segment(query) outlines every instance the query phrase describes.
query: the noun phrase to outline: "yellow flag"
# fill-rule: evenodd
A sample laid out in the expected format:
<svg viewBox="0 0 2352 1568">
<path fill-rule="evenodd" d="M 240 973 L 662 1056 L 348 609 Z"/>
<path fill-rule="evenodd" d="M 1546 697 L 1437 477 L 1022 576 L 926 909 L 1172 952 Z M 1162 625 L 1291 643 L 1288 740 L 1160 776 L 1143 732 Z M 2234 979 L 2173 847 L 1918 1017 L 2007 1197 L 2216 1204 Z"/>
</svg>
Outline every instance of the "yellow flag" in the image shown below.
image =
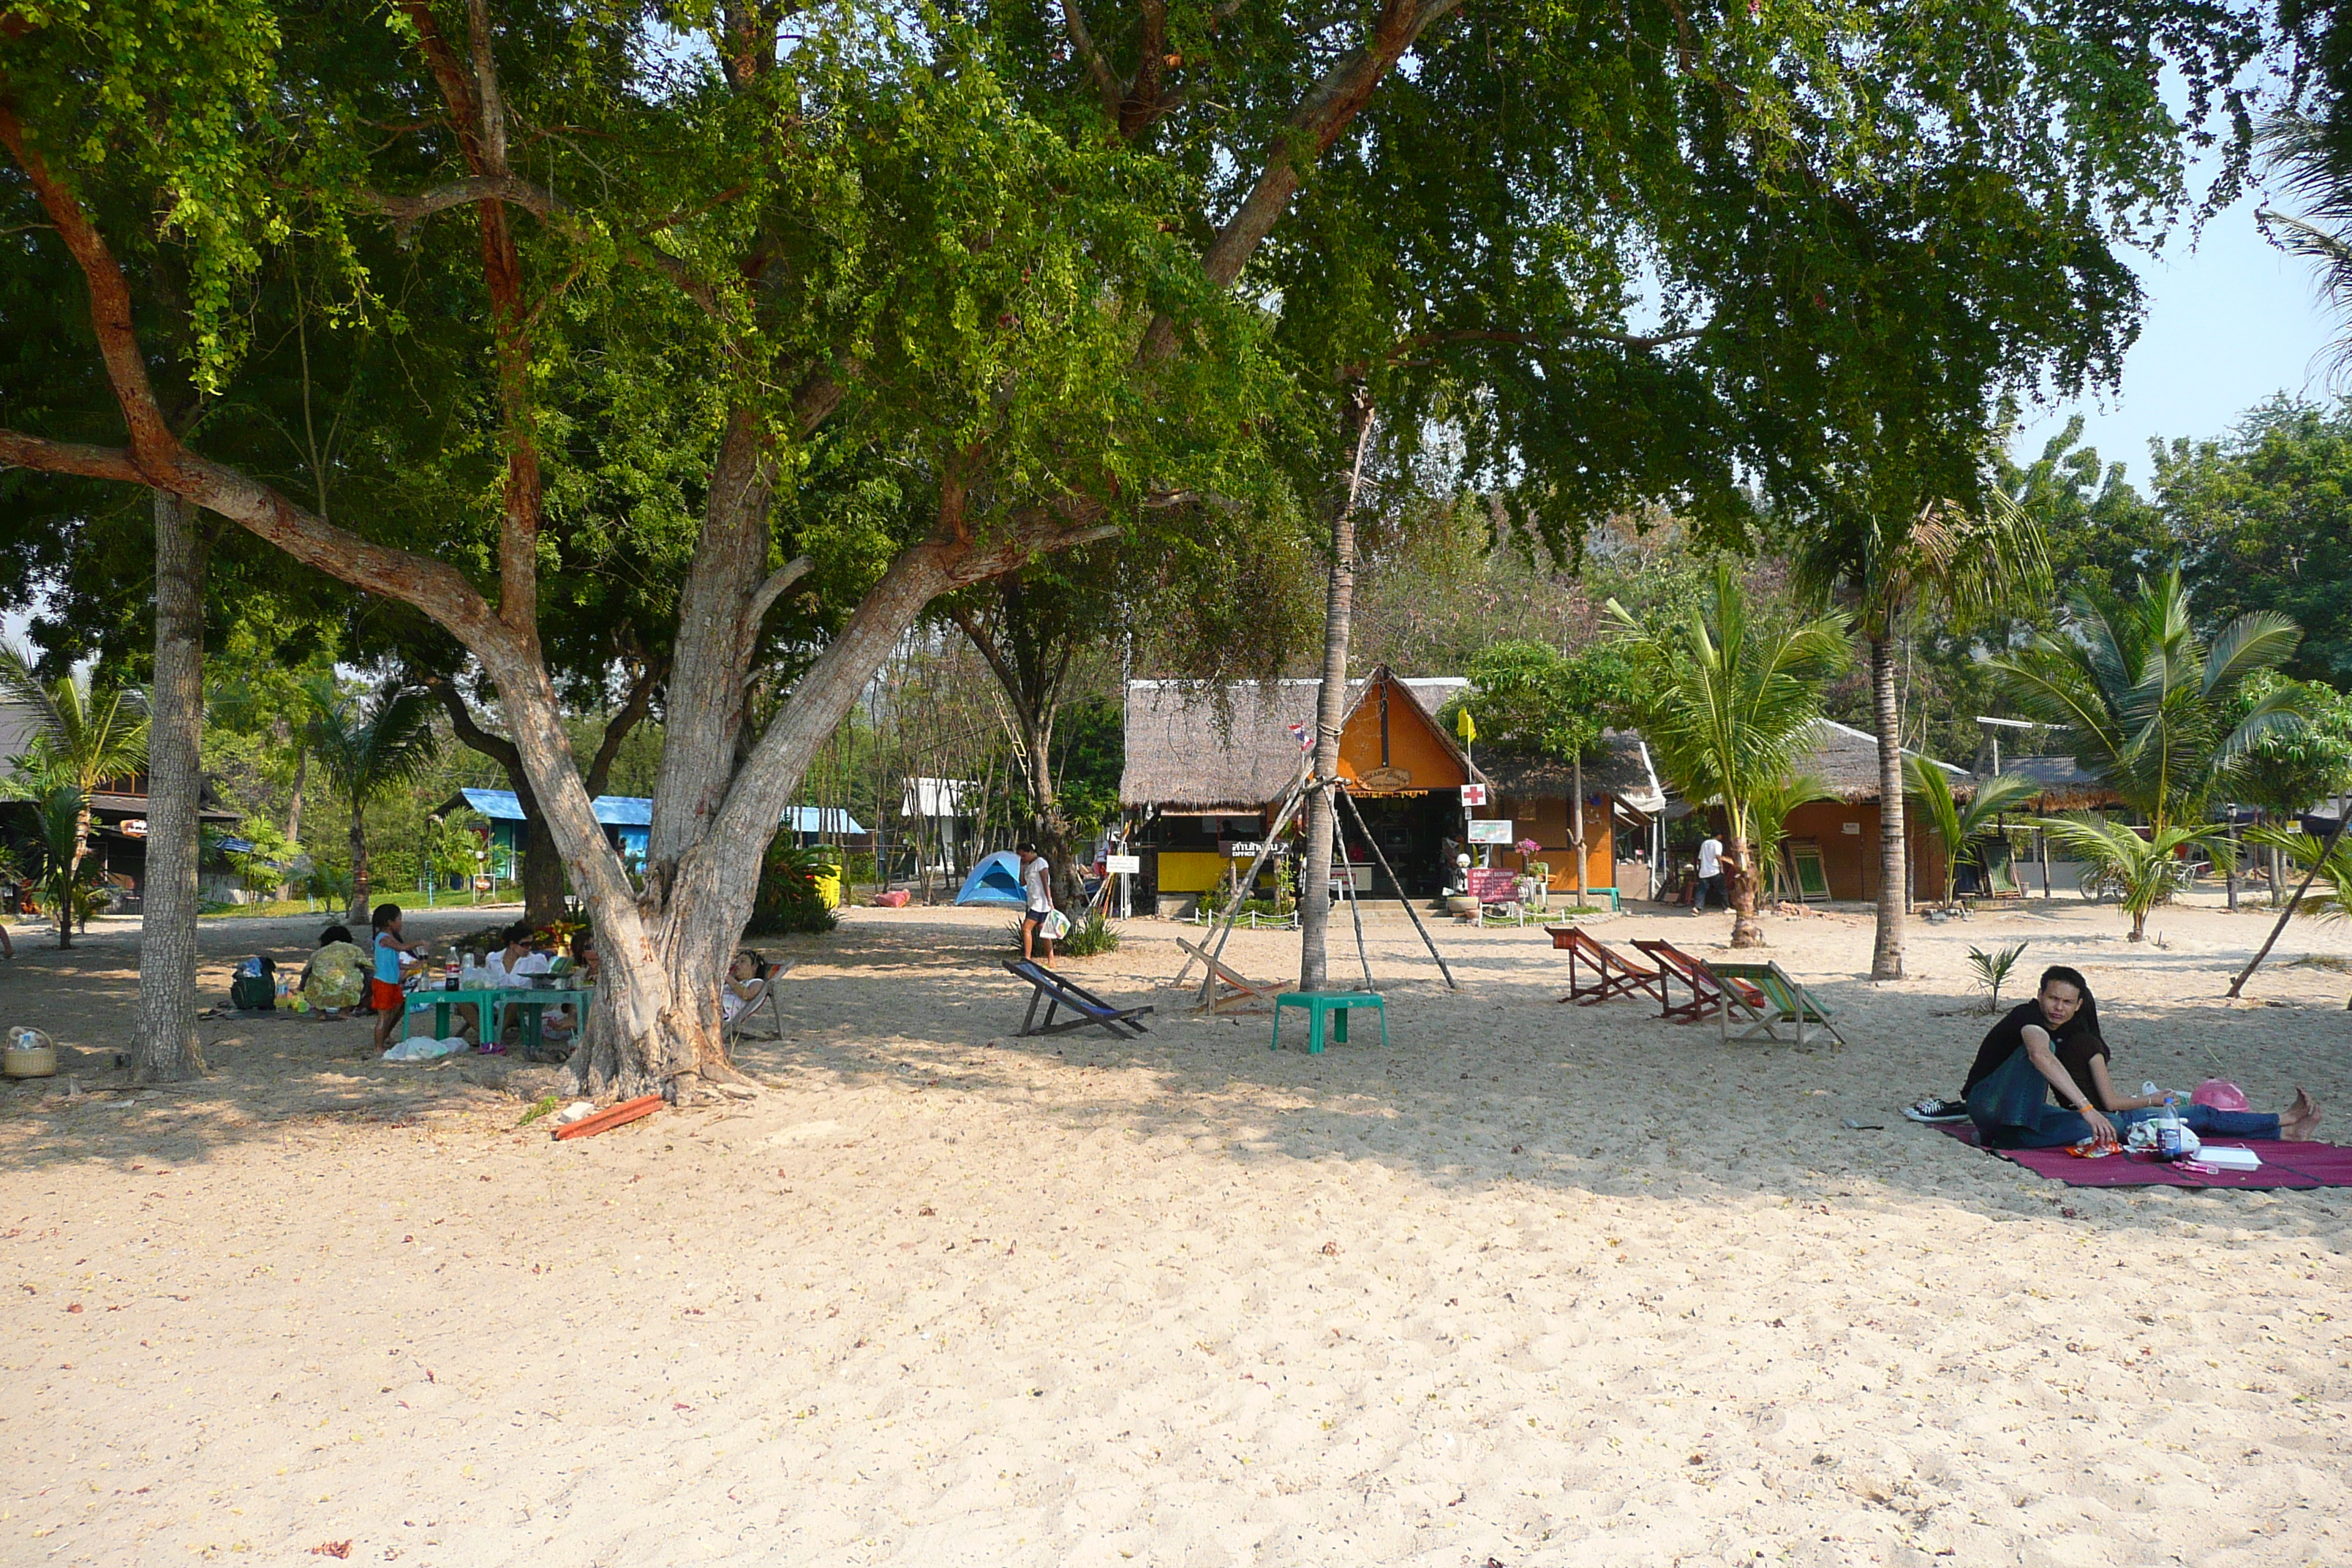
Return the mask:
<svg viewBox="0 0 2352 1568">
<path fill-rule="evenodd" d="M 1466 705 L 1458 710 L 1455 727 L 1459 737 L 1465 744 L 1475 742 L 1477 735 L 1476 728 L 1470 710 Z"/>
</svg>

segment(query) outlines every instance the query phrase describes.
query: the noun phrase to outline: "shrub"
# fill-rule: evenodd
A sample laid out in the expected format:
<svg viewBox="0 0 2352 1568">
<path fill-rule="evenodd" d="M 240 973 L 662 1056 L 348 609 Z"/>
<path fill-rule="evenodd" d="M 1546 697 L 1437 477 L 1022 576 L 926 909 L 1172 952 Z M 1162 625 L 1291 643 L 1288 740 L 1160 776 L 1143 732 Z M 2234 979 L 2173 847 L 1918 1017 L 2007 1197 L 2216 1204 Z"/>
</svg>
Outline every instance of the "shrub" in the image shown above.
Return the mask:
<svg viewBox="0 0 2352 1568">
<path fill-rule="evenodd" d="M 832 872 L 835 864 L 824 851 L 799 849 L 778 842 L 772 845 L 762 862 L 759 887 L 747 934 L 764 935 L 831 931 L 836 924 L 835 912 L 824 904 L 815 883 L 819 874 Z"/>
<path fill-rule="evenodd" d="M 1071 956 L 1083 957 L 1116 951 L 1119 945 L 1119 935 L 1100 910 L 1092 910 L 1073 924 L 1070 932 L 1057 944 L 1059 951 Z"/>
</svg>

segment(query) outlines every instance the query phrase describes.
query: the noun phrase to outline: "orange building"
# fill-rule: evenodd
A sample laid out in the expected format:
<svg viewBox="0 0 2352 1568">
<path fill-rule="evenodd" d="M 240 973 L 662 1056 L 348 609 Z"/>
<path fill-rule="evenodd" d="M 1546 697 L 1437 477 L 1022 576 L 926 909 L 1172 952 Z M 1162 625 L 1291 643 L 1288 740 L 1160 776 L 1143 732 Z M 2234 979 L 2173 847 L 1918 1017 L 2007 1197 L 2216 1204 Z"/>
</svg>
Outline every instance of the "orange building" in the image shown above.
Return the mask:
<svg viewBox="0 0 2352 1568">
<path fill-rule="evenodd" d="M 1144 859 L 1143 886 L 1165 909 L 1180 907 L 1232 876 L 1236 847 L 1262 842 L 1301 770 L 1321 688 L 1316 679 L 1217 686 L 1139 679 L 1128 685 L 1121 802 L 1141 822 L 1129 845 Z M 1344 817 L 1348 855 L 1364 896 L 1433 897 L 1442 889 L 1450 857 L 1466 836 L 1462 785 L 1487 782 L 1433 715 L 1468 686 L 1459 678 L 1406 679 L 1381 667 L 1352 683 L 1339 748 L 1339 772 L 1370 841 Z M 1304 813 L 1286 836 L 1294 852 Z"/>
</svg>

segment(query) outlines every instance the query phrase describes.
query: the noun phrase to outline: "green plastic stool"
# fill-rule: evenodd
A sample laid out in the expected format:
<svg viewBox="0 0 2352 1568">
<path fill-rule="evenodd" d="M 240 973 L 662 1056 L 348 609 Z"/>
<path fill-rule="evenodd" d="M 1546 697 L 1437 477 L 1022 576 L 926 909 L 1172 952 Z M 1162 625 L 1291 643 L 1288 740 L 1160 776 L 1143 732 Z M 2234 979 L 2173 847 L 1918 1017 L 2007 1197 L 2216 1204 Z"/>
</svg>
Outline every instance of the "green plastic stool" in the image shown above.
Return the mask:
<svg viewBox="0 0 2352 1568">
<path fill-rule="evenodd" d="M 1338 1044 L 1348 1044 L 1348 1015 L 1350 1009 L 1368 1008 L 1380 1013 L 1382 1046 L 1388 1046 L 1384 998 L 1374 993 L 1322 991 L 1281 993 L 1276 997 L 1271 1049 L 1279 1049 L 1282 1010 L 1286 1007 L 1302 1007 L 1309 1013 L 1309 1054 L 1321 1054 L 1325 1048 L 1325 1016 L 1332 1015 L 1331 1037 Z"/>
</svg>

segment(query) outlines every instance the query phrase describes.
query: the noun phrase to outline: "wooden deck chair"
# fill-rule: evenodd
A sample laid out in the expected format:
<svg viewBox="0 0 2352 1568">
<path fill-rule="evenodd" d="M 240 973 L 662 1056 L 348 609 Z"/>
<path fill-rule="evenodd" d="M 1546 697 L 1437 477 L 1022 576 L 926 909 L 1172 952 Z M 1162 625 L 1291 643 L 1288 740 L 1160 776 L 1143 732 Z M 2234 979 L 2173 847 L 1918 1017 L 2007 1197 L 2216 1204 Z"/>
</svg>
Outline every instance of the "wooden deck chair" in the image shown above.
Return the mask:
<svg viewBox="0 0 2352 1568">
<path fill-rule="evenodd" d="M 793 966 L 790 962 L 766 965 L 756 984 L 755 993 L 722 1028 L 722 1044 L 730 1047 L 740 1038 L 781 1040 L 783 1031 L 780 1008 L 774 995 L 775 984 Z M 753 1025 L 764 1011 L 767 1021 L 764 1030 L 754 1031 Z"/>
<path fill-rule="evenodd" d="M 1801 903 L 1829 902 L 1832 897 L 1821 848 L 1817 839 L 1791 839 L 1784 847 Z"/>
<path fill-rule="evenodd" d="M 1985 841 L 1979 849 L 1979 862 L 1986 892 L 1993 898 L 2021 898 L 2023 894 L 2013 874 L 2011 847 L 2005 838 L 1992 838 Z"/>
<path fill-rule="evenodd" d="M 1722 1032 L 1726 1044 L 1738 1040 L 1764 1039 L 1803 1046 L 1809 1042 L 1809 1028 L 1828 1033 L 1841 1047 L 1846 1044 L 1825 1006 L 1773 961 L 1759 962 L 1707 962 L 1706 968 L 1728 989 L 1742 983 L 1761 994 L 1761 1002 L 1742 999 L 1722 1010 Z M 1736 1035 L 1731 1030 L 1735 1011 L 1745 1027 Z M 1793 1036 L 1780 1032 L 1793 1026 Z"/>
<path fill-rule="evenodd" d="M 1659 994 L 1662 1005 L 1661 1017 L 1689 1023 L 1702 1020 L 1710 1010 L 1719 1010 L 1727 993 L 1725 982 L 1718 978 L 1708 963 L 1664 941 L 1635 939 L 1633 945 L 1655 962 L 1659 970 Z M 1765 994 L 1743 980 L 1731 980 L 1728 984 L 1737 989 L 1741 1005 L 1759 1009 L 1765 1005 Z M 1693 994 L 1689 1002 L 1678 1004 L 1673 1001 L 1673 984 L 1677 980 Z"/>
<path fill-rule="evenodd" d="M 1556 948 L 1569 952 L 1570 992 L 1558 1000 L 1589 1005 L 1639 991 L 1664 1003 L 1659 971 L 1626 958 L 1574 925 L 1545 927 Z M 1579 979 L 1579 958 L 1593 972 L 1590 983 Z"/>
<path fill-rule="evenodd" d="M 1052 1035 L 1087 1027 L 1101 1027 L 1121 1040 L 1139 1037 L 1147 1031 L 1136 1019 L 1155 1010 L 1150 1005 L 1131 1008 L 1118 1009 L 1070 980 L 1028 959 L 1004 959 L 1006 970 L 1033 986 L 1027 1011 L 1018 1035 L 1022 1037 Z M 1057 1009 L 1066 1009 L 1075 1016 L 1058 1024 L 1054 1021 Z M 1037 1005 L 1042 1000 L 1047 1004 L 1044 1019 L 1037 1019 Z"/>
<path fill-rule="evenodd" d="M 1187 973 L 1194 959 L 1207 966 L 1196 1008 L 1214 1014 L 1255 1011 L 1262 1005 L 1270 1009 L 1283 988 L 1280 984 L 1257 983 L 1237 973 L 1204 949 L 1180 938 L 1177 942 L 1189 955 L 1185 967 Z"/>
</svg>

